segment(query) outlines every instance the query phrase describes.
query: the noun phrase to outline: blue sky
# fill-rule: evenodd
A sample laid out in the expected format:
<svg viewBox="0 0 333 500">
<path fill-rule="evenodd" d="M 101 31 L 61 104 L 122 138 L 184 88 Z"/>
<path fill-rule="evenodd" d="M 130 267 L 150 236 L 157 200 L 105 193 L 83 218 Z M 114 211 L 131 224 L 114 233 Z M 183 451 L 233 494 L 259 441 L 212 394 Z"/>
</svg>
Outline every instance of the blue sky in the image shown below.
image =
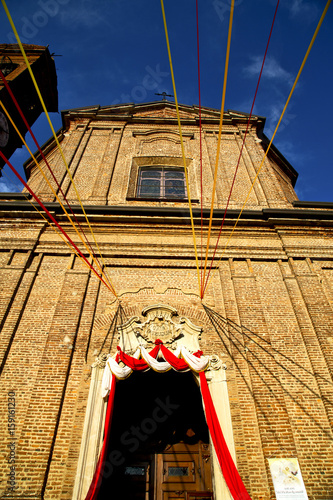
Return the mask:
<svg viewBox="0 0 333 500">
<path fill-rule="evenodd" d="M 160 4 L 158 0 L 7 0 L 7 4 L 23 42 L 49 46 L 50 52 L 60 56 L 55 58 L 58 78 L 59 110 L 98 104 L 107 105 L 123 102 L 151 102 L 159 99 L 155 92 L 173 93 Z M 296 191 L 301 200 L 333 202 L 332 183 L 331 125 L 330 114 L 333 110 L 332 86 L 333 76 L 332 53 L 333 29 L 333 7 L 331 6 L 322 26 L 274 142 L 281 152 L 299 173 Z M 265 132 L 269 138 L 274 129 L 326 2 L 311 0 L 281 0 L 254 112 L 267 118 Z M 225 108 L 249 113 L 264 52 L 277 0 L 235 0 L 235 7 Z M 230 0 L 199 0 L 199 14 L 202 105 L 220 109 L 230 4 Z M 191 105 L 198 104 L 195 0 L 164 0 L 179 103 Z M 1 43 L 14 42 L 13 35 L 4 10 L 0 5 L 0 23 Z M 33 129 L 41 145 L 52 135 L 44 117 L 40 117 Z M 12 157 L 12 162 L 17 169 L 22 169 L 22 165 L 29 155 L 23 148 Z M 22 190 L 15 179 L 15 186 L 5 175 L 0 181 L 0 191 Z M 51 117 L 56 131 L 61 125 L 60 114 L 54 113 Z"/>
</svg>

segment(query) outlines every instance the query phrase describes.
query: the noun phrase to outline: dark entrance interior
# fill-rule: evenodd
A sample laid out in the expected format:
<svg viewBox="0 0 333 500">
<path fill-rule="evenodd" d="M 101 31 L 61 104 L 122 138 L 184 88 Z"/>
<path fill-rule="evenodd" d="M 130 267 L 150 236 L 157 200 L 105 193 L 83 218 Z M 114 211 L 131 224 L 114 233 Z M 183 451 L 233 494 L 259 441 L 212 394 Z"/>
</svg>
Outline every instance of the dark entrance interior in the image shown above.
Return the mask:
<svg viewBox="0 0 333 500">
<path fill-rule="evenodd" d="M 208 498 L 212 497 L 210 448 L 207 427 L 203 410 L 200 391 L 191 372 L 179 373 L 172 370 L 166 373 L 158 373 L 151 370 L 144 373 L 133 373 L 128 379 L 117 383 L 110 441 L 107 454 L 107 465 L 98 500 L 116 499 L 151 500 L 185 499 L 190 500 Z"/>
</svg>

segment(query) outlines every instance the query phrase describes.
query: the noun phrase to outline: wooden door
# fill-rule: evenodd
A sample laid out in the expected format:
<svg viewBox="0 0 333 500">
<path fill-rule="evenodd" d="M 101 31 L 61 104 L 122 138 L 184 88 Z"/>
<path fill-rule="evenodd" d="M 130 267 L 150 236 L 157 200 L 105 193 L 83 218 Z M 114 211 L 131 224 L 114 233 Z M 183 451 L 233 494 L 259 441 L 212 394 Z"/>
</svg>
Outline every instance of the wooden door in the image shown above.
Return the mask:
<svg viewBox="0 0 333 500">
<path fill-rule="evenodd" d="M 132 500 L 152 500 L 154 497 L 153 486 L 153 478 L 151 466 L 152 461 L 150 457 L 133 457 L 133 460 L 122 467 L 119 468 L 112 484 L 112 495 L 108 497 L 110 498 Z"/>
<path fill-rule="evenodd" d="M 179 374 L 175 372 L 160 374 L 148 372 L 140 374 L 133 374 L 127 380 L 120 382 L 116 390 L 111 436 L 106 457 L 116 456 L 116 460 L 111 463 L 110 472 L 103 480 L 97 500 L 121 499 L 126 500 L 202 500 L 212 497 L 210 449 L 208 431 L 203 410 L 200 392 L 194 381 L 191 373 Z"/>
<path fill-rule="evenodd" d="M 179 443 L 169 447 L 162 453 L 156 454 L 156 480 L 154 500 L 186 500 L 190 497 L 194 500 L 196 494 L 200 494 L 200 498 L 212 498 L 212 492 L 210 454 L 210 448 L 208 444 L 200 442 L 193 445 L 188 445 L 184 443 Z"/>
<path fill-rule="evenodd" d="M 116 498 L 120 497 L 127 500 L 203 500 L 212 498 L 211 468 L 209 445 L 202 442 L 191 445 L 180 443 L 168 447 L 161 453 L 134 456 L 124 466 L 119 469 L 112 487 L 112 496 Z"/>
</svg>

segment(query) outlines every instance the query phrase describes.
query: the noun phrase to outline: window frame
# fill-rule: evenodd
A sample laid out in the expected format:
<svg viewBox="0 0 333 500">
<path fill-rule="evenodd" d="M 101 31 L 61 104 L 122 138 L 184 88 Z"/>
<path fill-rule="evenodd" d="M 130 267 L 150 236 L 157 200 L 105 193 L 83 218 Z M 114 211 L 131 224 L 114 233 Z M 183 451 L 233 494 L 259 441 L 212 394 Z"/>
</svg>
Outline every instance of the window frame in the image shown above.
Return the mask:
<svg viewBox="0 0 333 500">
<path fill-rule="evenodd" d="M 186 189 L 186 198 L 166 197 L 162 198 L 144 197 L 137 197 L 138 189 L 139 173 L 142 168 L 158 168 L 163 167 L 178 170 L 184 171 L 184 161 L 182 157 L 166 156 L 137 156 L 132 158 L 129 175 L 126 199 L 128 201 L 145 201 L 153 203 L 161 202 L 166 203 L 188 203 L 188 199 L 187 186 Z M 190 158 L 186 158 L 187 173 L 191 189 L 191 203 L 199 203 L 198 195 L 196 185 L 193 169 L 193 160 Z"/>
<path fill-rule="evenodd" d="M 185 168 L 168 166 L 158 165 L 151 167 L 144 166 L 139 168 L 138 173 L 137 183 L 136 190 L 136 199 L 145 199 L 152 200 L 156 199 L 161 200 L 188 200 L 187 192 L 186 179 L 184 169 Z M 140 193 L 142 185 L 142 181 L 145 180 L 142 175 L 144 172 L 148 172 L 150 171 L 155 171 L 160 172 L 160 177 L 155 180 L 159 182 L 159 196 L 158 194 L 150 196 Z M 166 176 L 166 172 L 179 172 L 182 174 L 182 178 L 180 179 L 183 184 L 183 195 L 178 196 L 174 196 L 166 193 L 167 186 L 166 184 L 168 180 Z M 154 180 L 153 176 L 151 180 Z"/>
</svg>

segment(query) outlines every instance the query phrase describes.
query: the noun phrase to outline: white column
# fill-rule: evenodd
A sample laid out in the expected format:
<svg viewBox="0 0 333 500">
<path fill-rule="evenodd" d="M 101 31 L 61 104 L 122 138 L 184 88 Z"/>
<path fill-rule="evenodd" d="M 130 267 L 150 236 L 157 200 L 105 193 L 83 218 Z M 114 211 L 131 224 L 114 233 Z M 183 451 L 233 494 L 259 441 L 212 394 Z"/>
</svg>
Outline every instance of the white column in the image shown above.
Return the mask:
<svg viewBox="0 0 333 500">
<path fill-rule="evenodd" d="M 90 486 L 94 473 L 103 441 L 103 434 L 107 402 L 101 396 L 101 385 L 104 369 L 103 362 L 98 362 L 92 368 L 92 372 L 91 381 L 84 424 L 81 446 L 73 493 L 73 500 L 84 500 Z"/>
<path fill-rule="evenodd" d="M 220 362 L 216 362 L 216 368 L 206 371 L 206 377 L 213 402 L 222 431 L 230 453 L 236 466 L 236 457 L 232 425 L 226 377 L 226 371 L 225 366 Z M 215 500 L 233 500 L 223 476 L 221 470 L 212 441 L 211 440 L 212 456 L 212 475 Z"/>
</svg>

